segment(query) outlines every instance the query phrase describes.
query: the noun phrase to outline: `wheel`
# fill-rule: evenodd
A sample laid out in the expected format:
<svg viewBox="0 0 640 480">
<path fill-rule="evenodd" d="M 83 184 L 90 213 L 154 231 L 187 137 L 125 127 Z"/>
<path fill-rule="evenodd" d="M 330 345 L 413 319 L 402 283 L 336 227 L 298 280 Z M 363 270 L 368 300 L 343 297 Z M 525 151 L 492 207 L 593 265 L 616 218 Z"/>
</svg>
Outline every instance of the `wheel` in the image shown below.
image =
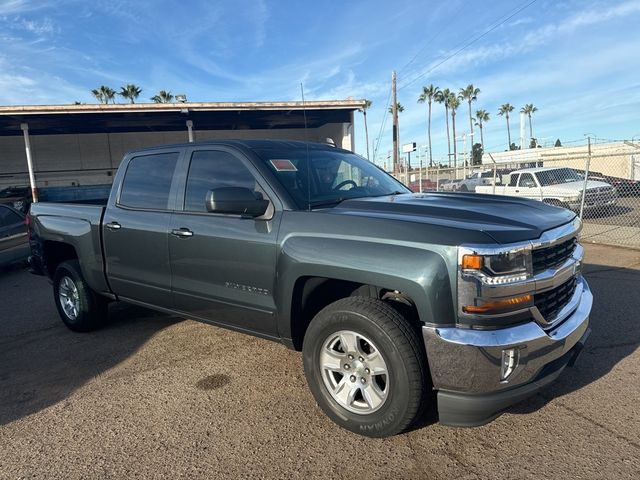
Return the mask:
<svg viewBox="0 0 640 480">
<path fill-rule="evenodd" d="M 466 185 L 462 185 L 459 190 L 462 192 L 468 192 L 468 189 Z"/>
<path fill-rule="evenodd" d="M 93 292 L 87 284 L 82 275 L 78 260 L 70 260 L 60 263 L 55 272 L 53 282 L 53 290 L 55 303 L 59 314 L 62 320 L 69 329 L 79 332 L 85 332 L 97 329 L 106 317 L 107 307 L 107 301 Z"/>
<path fill-rule="evenodd" d="M 305 374 L 311 391 L 322 410 L 337 424 L 353 432 L 370 437 L 387 437 L 404 431 L 419 417 L 425 407 L 430 380 L 426 358 L 418 333 L 399 312 L 383 301 L 362 297 L 349 297 L 332 303 L 317 314 L 309 326 L 304 338 L 303 355 Z"/>
</svg>

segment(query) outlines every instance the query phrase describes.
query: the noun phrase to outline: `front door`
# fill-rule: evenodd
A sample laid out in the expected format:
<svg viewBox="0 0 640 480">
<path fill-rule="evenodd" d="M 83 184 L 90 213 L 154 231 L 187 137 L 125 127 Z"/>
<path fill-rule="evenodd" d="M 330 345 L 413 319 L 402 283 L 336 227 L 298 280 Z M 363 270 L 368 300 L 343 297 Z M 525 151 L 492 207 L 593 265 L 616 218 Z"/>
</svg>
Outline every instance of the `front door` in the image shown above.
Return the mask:
<svg viewBox="0 0 640 480">
<path fill-rule="evenodd" d="M 281 212 L 273 192 L 265 190 L 265 183 L 259 180 L 259 175 L 249 161 L 240 154 L 222 147 L 201 147 L 188 150 L 184 160 L 188 167 L 188 174 L 183 188 L 179 193 L 178 207 L 171 219 L 169 241 L 172 275 L 172 285 L 175 308 L 194 317 L 269 335 L 276 335 L 274 290 L 277 252 L 276 241 Z M 265 216 L 256 219 L 232 215 L 208 213 L 204 200 L 208 191 L 220 187 L 243 187 L 260 192 L 272 202 Z"/>
</svg>

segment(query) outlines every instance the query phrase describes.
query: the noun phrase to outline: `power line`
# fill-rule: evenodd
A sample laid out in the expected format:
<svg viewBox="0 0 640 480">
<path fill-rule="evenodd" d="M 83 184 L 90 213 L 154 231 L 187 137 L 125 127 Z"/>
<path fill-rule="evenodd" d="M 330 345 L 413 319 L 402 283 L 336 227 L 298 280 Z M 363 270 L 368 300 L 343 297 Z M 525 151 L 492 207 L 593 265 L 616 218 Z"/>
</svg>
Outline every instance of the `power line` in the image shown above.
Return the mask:
<svg viewBox="0 0 640 480">
<path fill-rule="evenodd" d="M 386 102 L 384 107 L 384 111 L 383 120 L 381 124 L 380 130 L 376 140 L 376 145 L 374 149 L 374 159 L 376 158 L 380 143 L 382 136 L 383 131 L 386 124 L 386 120 L 388 112 L 388 107 L 391 97 L 392 92 L 392 88 L 390 86 L 389 94 Z"/>
<path fill-rule="evenodd" d="M 444 31 L 449 29 L 450 22 L 446 20 L 443 24 L 443 28 L 438 31 L 425 42 L 423 46 L 411 59 L 411 60 L 398 70 L 398 75 L 401 75 L 404 71 L 407 68 L 426 50 L 433 41 L 441 35 Z M 457 12 L 448 19 L 456 18 L 467 6 L 463 1 L 461 8 L 455 11 Z"/>
<path fill-rule="evenodd" d="M 538 0 L 532 0 L 522 6 L 505 18 L 492 26 L 484 32 L 466 43 L 432 67 L 417 76 L 412 80 L 397 88 L 401 90 L 411 85 L 421 78 L 432 72 L 446 62 L 483 38 L 521 12 L 536 2 Z"/>
</svg>

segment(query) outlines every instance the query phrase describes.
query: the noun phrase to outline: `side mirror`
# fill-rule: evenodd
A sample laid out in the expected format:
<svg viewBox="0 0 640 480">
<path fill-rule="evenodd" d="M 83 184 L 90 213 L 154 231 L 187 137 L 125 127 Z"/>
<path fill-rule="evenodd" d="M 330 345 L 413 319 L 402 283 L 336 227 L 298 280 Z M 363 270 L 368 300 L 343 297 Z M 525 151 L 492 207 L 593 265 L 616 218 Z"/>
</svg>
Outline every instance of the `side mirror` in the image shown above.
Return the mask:
<svg viewBox="0 0 640 480">
<path fill-rule="evenodd" d="M 264 215 L 269 205 L 269 201 L 264 199 L 261 193 L 253 191 L 249 189 L 240 187 L 222 187 L 208 191 L 206 197 L 206 208 L 208 212 L 228 214 L 236 214 L 248 217 L 258 217 Z"/>
</svg>

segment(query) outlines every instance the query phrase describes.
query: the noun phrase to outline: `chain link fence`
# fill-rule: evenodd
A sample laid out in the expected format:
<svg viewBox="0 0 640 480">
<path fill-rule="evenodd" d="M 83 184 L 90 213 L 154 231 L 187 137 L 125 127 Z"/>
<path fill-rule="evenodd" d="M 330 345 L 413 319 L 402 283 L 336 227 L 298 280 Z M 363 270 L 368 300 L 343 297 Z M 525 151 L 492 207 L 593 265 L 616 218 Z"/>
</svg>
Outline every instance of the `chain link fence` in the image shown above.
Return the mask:
<svg viewBox="0 0 640 480">
<path fill-rule="evenodd" d="M 482 165 L 453 168 L 439 167 L 417 168 L 396 173 L 396 177 L 415 192 L 426 191 L 472 192 L 486 194 L 508 195 L 533 199 L 576 212 L 583 219 L 582 241 L 634 248 L 640 249 L 640 144 L 628 142 L 620 142 L 615 144 L 593 146 L 591 150 L 586 146 L 578 148 L 533 149 L 495 154 L 485 154 Z"/>
</svg>

